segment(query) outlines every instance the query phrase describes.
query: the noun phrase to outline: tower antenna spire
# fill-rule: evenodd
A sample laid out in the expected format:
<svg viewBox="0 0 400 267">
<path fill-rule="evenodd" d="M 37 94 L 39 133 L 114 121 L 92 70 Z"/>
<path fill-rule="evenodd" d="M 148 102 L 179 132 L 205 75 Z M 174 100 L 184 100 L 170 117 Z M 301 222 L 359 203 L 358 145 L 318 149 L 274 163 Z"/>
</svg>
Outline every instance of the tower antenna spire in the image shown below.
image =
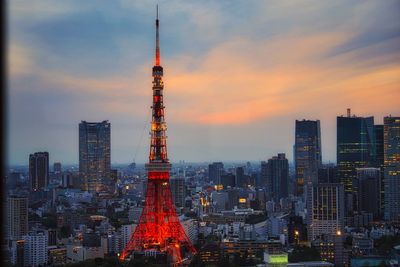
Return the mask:
<svg viewBox="0 0 400 267">
<path fill-rule="evenodd" d="M 159 36 L 159 22 L 158 9 L 158 5 L 157 3 L 156 10 L 156 51 L 155 66 L 160 66 L 160 53 Z"/>
<path fill-rule="evenodd" d="M 152 116 L 150 136 L 149 162 L 145 165 L 147 173 L 147 183 L 145 201 L 139 220 L 135 230 L 120 256 L 120 260 L 135 258 L 138 253 L 142 255 L 149 252 L 153 255 L 165 255 L 168 262 L 173 266 L 186 266 L 196 251 L 179 220 L 173 200 L 170 185 L 170 178 L 171 164 L 169 161 L 167 151 L 167 137 L 166 133 L 167 127 L 164 116 L 164 97 L 163 68 L 160 64 L 159 30 L 158 7 L 157 4 L 156 15 L 156 46 L 155 65 L 152 69 L 152 101 L 151 112 Z"/>
</svg>

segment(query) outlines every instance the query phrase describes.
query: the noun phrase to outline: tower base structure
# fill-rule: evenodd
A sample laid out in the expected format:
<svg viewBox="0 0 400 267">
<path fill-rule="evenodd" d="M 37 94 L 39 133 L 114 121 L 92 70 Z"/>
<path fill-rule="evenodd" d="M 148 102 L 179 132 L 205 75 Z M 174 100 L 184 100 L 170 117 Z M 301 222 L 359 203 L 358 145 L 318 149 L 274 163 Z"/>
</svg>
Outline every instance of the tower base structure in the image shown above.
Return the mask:
<svg viewBox="0 0 400 267">
<path fill-rule="evenodd" d="M 172 198 L 169 180 L 170 177 L 169 172 L 170 164 L 162 166 L 152 166 L 154 163 L 147 164 L 148 172 L 148 181 L 144 207 L 138 224 L 135 231 L 122 254 L 121 253 L 120 259 L 124 260 L 130 257 L 134 252 L 144 252 L 147 256 L 155 255 L 159 253 L 166 253 L 169 257 L 169 261 L 174 265 L 183 265 L 194 255 L 196 251 L 179 221 Z"/>
</svg>

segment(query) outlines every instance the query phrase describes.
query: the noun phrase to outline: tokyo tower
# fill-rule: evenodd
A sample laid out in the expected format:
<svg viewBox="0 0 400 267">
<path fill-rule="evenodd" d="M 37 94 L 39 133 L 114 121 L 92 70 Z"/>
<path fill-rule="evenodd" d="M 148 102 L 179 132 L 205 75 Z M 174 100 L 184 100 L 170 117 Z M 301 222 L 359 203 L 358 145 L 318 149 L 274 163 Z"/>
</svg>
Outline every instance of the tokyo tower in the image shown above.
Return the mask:
<svg viewBox="0 0 400 267">
<path fill-rule="evenodd" d="M 157 6 L 156 27 L 156 41 L 155 64 L 152 70 L 153 81 L 152 85 L 153 97 L 150 148 L 149 159 L 149 163 L 145 164 L 148 175 L 147 188 L 143 210 L 136 228 L 120 257 L 121 260 L 126 259 L 135 252 L 140 252 L 151 255 L 155 255 L 158 253 L 167 254 L 172 265 L 183 265 L 190 255 L 194 255 L 196 251 L 181 225 L 174 206 L 169 182 L 171 165 L 167 156 L 166 133 L 166 123 L 164 119 L 163 88 L 163 69 L 160 63 L 159 29 L 158 8 Z"/>
</svg>

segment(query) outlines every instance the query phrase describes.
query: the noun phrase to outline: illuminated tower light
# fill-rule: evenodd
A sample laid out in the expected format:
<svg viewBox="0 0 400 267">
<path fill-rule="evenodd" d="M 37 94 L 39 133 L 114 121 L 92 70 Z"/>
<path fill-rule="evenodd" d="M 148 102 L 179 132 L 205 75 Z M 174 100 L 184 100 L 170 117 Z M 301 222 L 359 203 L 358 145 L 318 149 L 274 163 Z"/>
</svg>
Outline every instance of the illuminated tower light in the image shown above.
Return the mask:
<svg viewBox="0 0 400 267">
<path fill-rule="evenodd" d="M 136 251 L 145 253 L 146 256 L 157 252 L 166 253 L 171 256 L 173 265 L 180 265 L 186 260 L 182 257 L 185 252 L 189 255 L 194 255 L 196 251 L 181 225 L 174 206 L 169 182 L 171 165 L 168 161 L 166 139 L 166 124 L 164 118 L 163 91 L 163 69 L 160 63 L 159 28 L 158 7 L 157 5 L 156 30 L 156 40 L 155 65 L 152 72 L 153 80 L 153 97 L 150 150 L 149 153 L 149 163 L 145 164 L 148 174 L 148 181 L 144 207 L 137 226 L 130 240 L 126 246 L 120 257 L 121 260 L 128 258 L 132 252 Z"/>
</svg>

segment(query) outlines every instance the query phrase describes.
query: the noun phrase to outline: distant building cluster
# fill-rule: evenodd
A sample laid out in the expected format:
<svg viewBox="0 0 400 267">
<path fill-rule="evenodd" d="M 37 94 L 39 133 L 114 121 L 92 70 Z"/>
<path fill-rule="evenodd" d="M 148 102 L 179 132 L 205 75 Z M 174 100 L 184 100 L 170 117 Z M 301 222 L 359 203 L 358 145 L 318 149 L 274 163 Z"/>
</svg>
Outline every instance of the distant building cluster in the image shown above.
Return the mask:
<svg viewBox="0 0 400 267">
<path fill-rule="evenodd" d="M 259 162 L 176 163 L 172 166 L 170 184 L 174 204 L 182 225 L 191 242 L 199 249 L 192 261 L 210 265 L 218 265 L 234 263 L 250 266 L 398 266 L 400 258 L 400 211 L 400 117 L 388 116 L 383 118 L 383 125 L 374 125 L 374 117 L 360 117 L 351 115 L 349 110 L 347 116 L 337 116 L 337 164 L 323 162 L 320 120 L 296 120 L 294 138 L 294 162 L 289 161 L 285 153 L 279 153 Z M 56 156 L 45 152 L 35 152 L 27 157 L 27 166 L 17 167 L 11 166 L 5 181 L 7 188 L 5 233 L 9 263 L 15 266 L 57 266 L 99 258 L 116 258 L 122 253 L 137 225 L 142 212 L 147 183 L 147 173 L 143 164 L 111 165 L 111 125 L 108 121 L 96 122 L 82 121 L 79 125 L 79 165 L 68 165 L 51 159 Z"/>
</svg>

